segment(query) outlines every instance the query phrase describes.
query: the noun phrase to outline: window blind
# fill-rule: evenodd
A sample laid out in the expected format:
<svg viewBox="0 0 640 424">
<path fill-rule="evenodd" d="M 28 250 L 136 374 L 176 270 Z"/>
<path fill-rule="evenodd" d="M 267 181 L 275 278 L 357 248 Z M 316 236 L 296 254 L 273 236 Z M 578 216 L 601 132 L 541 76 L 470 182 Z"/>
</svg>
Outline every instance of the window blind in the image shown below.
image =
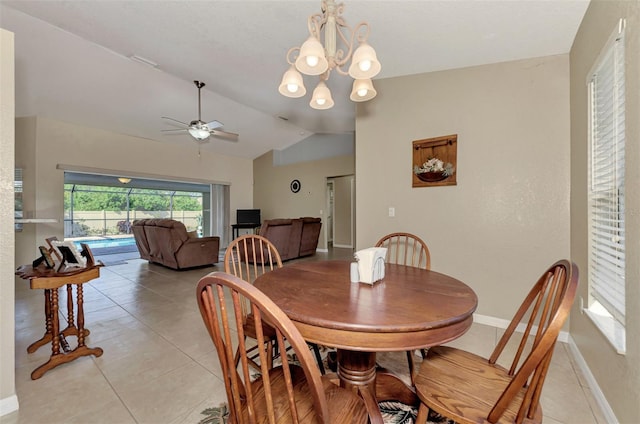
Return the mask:
<svg viewBox="0 0 640 424">
<path fill-rule="evenodd" d="M 623 27 L 622 24 L 610 43 L 606 46 L 589 82 L 590 102 L 590 150 L 589 173 L 589 282 L 591 295 L 606 308 L 617 321 L 624 325 L 625 319 L 625 87 Z"/>
</svg>

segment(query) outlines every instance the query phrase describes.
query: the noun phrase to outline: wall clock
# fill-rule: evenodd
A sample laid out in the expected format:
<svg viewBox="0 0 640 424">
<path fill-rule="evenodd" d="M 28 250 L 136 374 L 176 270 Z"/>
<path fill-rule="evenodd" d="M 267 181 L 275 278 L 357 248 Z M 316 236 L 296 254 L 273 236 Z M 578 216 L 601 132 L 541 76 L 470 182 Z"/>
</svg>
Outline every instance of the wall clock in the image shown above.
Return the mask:
<svg viewBox="0 0 640 424">
<path fill-rule="evenodd" d="M 301 184 L 299 180 L 295 179 L 290 183 L 290 188 L 293 193 L 297 193 L 299 192 L 301 188 Z"/>
</svg>

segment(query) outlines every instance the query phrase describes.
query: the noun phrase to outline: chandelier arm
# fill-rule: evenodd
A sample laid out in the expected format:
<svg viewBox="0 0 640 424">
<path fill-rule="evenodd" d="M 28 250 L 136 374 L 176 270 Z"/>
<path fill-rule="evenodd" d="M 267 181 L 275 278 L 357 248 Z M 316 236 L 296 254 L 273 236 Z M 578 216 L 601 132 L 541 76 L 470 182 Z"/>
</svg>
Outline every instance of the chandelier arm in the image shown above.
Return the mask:
<svg viewBox="0 0 640 424">
<path fill-rule="evenodd" d="M 341 38 L 345 44 L 345 45 L 349 47 L 349 51 L 347 53 L 344 57 L 344 61 L 340 65 L 344 65 L 351 57 L 354 51 L 354 42 L 357 36 L 358 42 L 362 42 L 367 41 L 370 30 L 369 24 L 365 22 L 361 22 L 356 25 L 351 33 L 350 41 L 347 41 L 346 37 L 339 31 Z M 365 34 L 362 36 L 358 35 L 362 28 L 366 29 L 365 30 Z"/>
<path fill-rule="evenodd" d="M 342 69 L 351 58 L 354 51 L 354 43 L 356 36 L 359 43 L 367 40 L 370 30 L 368 23 L 364 22 L 360 22 L 351 33 L 349 39 L 344 35 L 343 28 L 351 29 L 346 25 L 340 25 L 337 29 L 337 34 L 340 38 L 343 44 L 349 48 L 349 49 L 346 55 L 342 49 L 337 51 L 335 56 L 331 61 L 337 72 L 344 76 L 349 75 L 348 70 Z M 364 35 L 358 35 L 364 27 Z"/>
<path fill-rule="evenodd" d="M 300 47 L 293 47 L 288 50 L 286 57 L 287 62 L 291 65 L 295 65 L 295 62 L 299 55 L 300 49 Z M 291 56 L 294 52 L 298 52 L 295 56 Z"/>
<path fill-rule="evenodd" d="M 320 40 L 320 33 L 322 25 L 326 23 L 326 17 L 322 14 L 317 13 L 312 15 L 308 17 L 308 29 L 310 34 Z"/>
</svg>

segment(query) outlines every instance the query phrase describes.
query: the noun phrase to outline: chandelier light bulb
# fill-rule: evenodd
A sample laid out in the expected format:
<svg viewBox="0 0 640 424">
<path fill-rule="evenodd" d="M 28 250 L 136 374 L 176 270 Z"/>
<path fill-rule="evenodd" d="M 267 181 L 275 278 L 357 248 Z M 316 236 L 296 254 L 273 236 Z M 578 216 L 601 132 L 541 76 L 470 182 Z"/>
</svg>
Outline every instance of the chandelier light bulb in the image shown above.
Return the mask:
<svg viewBox="0 0 640 424">
<path fill-rule="evenodd" d="M 310 67 L 314 67 L 318 65 L 319 59 L 317 56 L 307 56 L 306 58 L 306 62 Z"/>
<path fill-rule="evenodd" d="M 311 35 L 301 46 L 299 55 L 295 62 L 295 67 L 301 72 L 307 75 L 319 75 L 325 72 L 328 68 L 328 62 L 324 54 L 324 48 L 318 39 Z"/>
<path fill-rule="evenodd" d="M 303 97 L 306 93 L 306 88 L 304 87 L 302 75 L 297 71 L 293 65 L 284 73 L 279 89 L 279 93 L 287 97 L 294 98 Z"/>
<path fill-rule="evenodd" d="M 314 90 L 310 105 L 314 109 L 324 110 L 333 107 L 334 103 L 329 89 L 326 85 L 324 81 L 320 81 Z"/>
<path fill-rule="evenodd" d="M 370 60 L 362 60 L 358 65 L 361 71 L 366 72 L 370 70 L 372 65 Z"/>
<path fill-rule="evenodd" d="M 381 66 L 377 59 L 376 51 L 366 42 L 362 42 L 353 54 L 351 66 L 349 68 L 348 72 L 351 77 L 355 79 L 370 79 L 377 75 L 381 71 Z"/>
<path fill-rule="evenodd" d="M 362 102 L 370 100 L 376 96 L 377 94 L 372 82 L 370 79 L 359 79 L 354 81 L 350 99 L 355 102 Z"/>
</svg>

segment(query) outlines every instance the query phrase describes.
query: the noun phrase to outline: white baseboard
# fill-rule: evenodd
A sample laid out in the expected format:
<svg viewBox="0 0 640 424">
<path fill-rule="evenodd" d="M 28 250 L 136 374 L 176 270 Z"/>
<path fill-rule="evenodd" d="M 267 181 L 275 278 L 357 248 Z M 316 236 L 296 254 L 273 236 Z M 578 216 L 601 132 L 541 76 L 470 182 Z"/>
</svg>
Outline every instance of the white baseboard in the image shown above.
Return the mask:
<svg viewBox="0 0 640 424">
<path fill-rule="evenodd" d="M 352 247 L 354 246 L 350 245 L 334 244 L 333 247 L 342 248 L 354 248 Z"/>
<path fill-rule="evenodd" d="M 595 378 L 591 372 L 585 360 L 571 336 L 569 336 L 568 344 L 571 352 L 578 366 L 582 372 L 597 403 L 604 416 L 607 423 L 618 424 L 619 422 L 599 386 Z"/>
<path fill-rule="evenodd" d="M 477 314 L 473 314 L 474 322 L 481 324 L 490 326 L 502 329 L 506 329 L 511 321 L 503 319 L 490 316 L 483 315 Z M 568 343 L 570 337 L 569 333 L 565 331 L 561 331 L 558 337 L 558 340 L 565 343 Z M 516 331 L 520 332 L 524 332 L 525 325 L 520 324 L 516 330 Z"/>
<path fill-rule="evenodd" d="M 3 416 L 18 410 L 19 406 L 17 395 L 15 394 L 11 396 L 0 400 L 0 416 Z"/>
<path fill-rule="evenodd" d="M 570 334 L 565 331 L 561 331 L 557 340 L 568 344 L 570 351 L 578 366 L 583 374 L 596 401 L 606 419 L 606 422 L 612 424 L 618 424 L 619 422 L 589 368 L 587 364 Z M 474 314 L 474 322 L 477 323 L 490 326 L 497 328 L 506 329 L 511 321 L 494 317 L 484 315 Z M 515 331 L 524 331 L 524 324 L 521 329 L 520 327 Z"/>
<path fill-rule="evenodd" d="M 318 248 L 317 247 L 316 252 L 327 253 L 328 253 L 328 249 L 326 248 Z"/>
</svg>

